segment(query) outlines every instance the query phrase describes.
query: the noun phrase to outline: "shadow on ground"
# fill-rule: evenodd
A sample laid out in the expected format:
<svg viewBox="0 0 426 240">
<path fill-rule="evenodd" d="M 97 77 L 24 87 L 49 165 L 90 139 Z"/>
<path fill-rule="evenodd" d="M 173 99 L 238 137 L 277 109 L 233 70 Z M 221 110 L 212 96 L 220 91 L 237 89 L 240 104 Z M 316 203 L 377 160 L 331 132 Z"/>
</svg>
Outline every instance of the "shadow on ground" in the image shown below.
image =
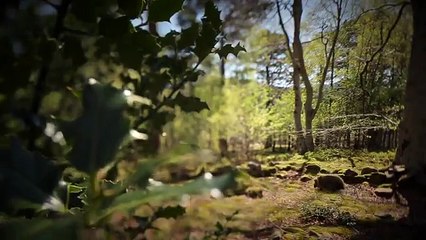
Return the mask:
<svg viewBox="0 0 426 240">
<path fill-rule="evenodd" d="M 426 226 L 413 226 L 406 223 L 405 218 L 400 220 L 385 220 L 371 221 L 359 222 L 355 228 L 357 233 L 350 239 L 353 240 L 375 240 L 384 239 L 389 240 L 420 239 L 426 239 Z"/>
</svg>

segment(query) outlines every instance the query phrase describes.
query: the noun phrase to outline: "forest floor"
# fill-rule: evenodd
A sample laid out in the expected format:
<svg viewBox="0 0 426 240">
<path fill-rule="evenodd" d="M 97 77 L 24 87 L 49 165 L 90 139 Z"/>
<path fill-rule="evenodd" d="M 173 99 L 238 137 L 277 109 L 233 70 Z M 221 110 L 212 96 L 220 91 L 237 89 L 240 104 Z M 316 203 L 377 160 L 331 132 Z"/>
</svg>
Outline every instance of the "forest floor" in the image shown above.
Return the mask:
<svg viewBox="0 0 426 240">
<path fill-rule="evenodd" d="M 392 160 L 393 152 L 375 153 L 360 152 L 356 153 L 351 152 L 349 157 L 333 152 L 322 152 L 304 156 L 283 154 L 267 155 L 261 155 L 254 157 L 255 163 L 262 166 L 262 176 L 255 177 L 247 175 L 242 176 L 239 181 L 240 185 L 245 185 L 245 190 L 243 194 L 217 199 L 206 196 L 192 197 L 187 204 L 187 211 L 185 215 L 177 220 L 160 219 L 153 225 L 159 229 L 148 233 L 150 239 L 282 239 L 413 239 L 408 236 L 413 232 L 404 222 L 408 209 L 391 198 L 378 197 L 375 192 L 378 188 L 385 189 L 390 186 L 382 179 L 377 182 L 377 177 L 383 173 Z M 355 183 L 346 185 L 344 189 L 334 193 L 320 191 L 314 187 L 315 176 L 330 173 L 354 176 L 354 171 L 357 175 Z M 246 163 L 239 168 L 248 168 Z M 306 169 L 315 169 L 312 173 Z M 307 167 L 314 165 L 319 167 Z"/>
</svg>

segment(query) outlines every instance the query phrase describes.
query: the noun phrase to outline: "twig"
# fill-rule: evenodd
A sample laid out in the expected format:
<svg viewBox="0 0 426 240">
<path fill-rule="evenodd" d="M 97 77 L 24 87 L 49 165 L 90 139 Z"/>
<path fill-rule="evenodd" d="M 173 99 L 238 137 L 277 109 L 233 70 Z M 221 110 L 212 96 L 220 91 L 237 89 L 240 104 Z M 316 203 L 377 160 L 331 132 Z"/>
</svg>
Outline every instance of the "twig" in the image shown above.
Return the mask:
<svg viewBox="0 0 426 240">
<path fill-rule="evenodd" d="M 40 0 L 42 1 L 56 10 L 57 10 L 61 7 L 60 6 L 53 3 L 47 0 Z"/>
</svg>

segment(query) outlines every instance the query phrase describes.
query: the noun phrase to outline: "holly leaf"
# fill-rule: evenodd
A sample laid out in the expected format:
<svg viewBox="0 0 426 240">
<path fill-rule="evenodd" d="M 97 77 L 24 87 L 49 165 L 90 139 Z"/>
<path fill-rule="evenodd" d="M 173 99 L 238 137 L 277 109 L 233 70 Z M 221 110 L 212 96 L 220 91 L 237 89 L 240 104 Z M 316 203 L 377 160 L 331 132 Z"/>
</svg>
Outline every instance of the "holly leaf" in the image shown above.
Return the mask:
<svg viewBox="0 0 426 240">
<path fill-rule="evenodd" d="M 176 13 L 182 9 L 182 7 L 184 0 L 153 0 L 151 4 L 149 5 L 148 10 L 148 21 L 153 22 L 169 21 L 172 16 Z"/>
<path fill-rule="evenodd" d="M 106 17 L 102 18 L 99 23 L 99 33 L 104 36 L 107 37 L 115 39 L 120 38 L 125 35 L 129 33 L 133 32 L 134 29 L 131 23 L 129 18 L 127 16 L 123 16 L 121 17 L 116 18 Z"/>
<path fill-rule="evenodd" d="M 117 0 L 118 5 L 125 15 L 132 19 L 139 17 L 144 8 L 146 3 L 145 0 Z"/>
<path fill-rule="evenodd" d="M 73 0 L 71 4 L 71 13 L 78 19 L 84 22 L 92 23 L 96 22 L 97 18 L 96 9 L 96 4 L 94 0 Z"/>
<path fill-rule="evenodd" d="M 222 22 L 220 18 L 220 12 L 217 7 L 216 7 L 212 1 L 208 1 L 205 5 L 205 10 L 204 19 L 202 20 L 210 22 L 214 29 L 218 32 L 220 31 L 222 24 Z"/>
<path fill-rule="evenodd" d="M 106 86 L 98 84 L 86 86 L 83 92 L 83 105 L 84 109 L 82 115 L 77 119 L 71 122 L 61 122 L 61 128 L 67 141 L 72 141 L 72 148 L 69 160 L 78 170 L 88 173 L 93 173 L 110 163 L 114 158 L 120 144 L 129 131 L 129 121 L 122 115 L 127 105 L 125 97 L 121 91 L 110 86 Z"/>
<path fill-rule="evenodd" d="M 75 66 L 79 66 L 83 64 L 87 61 L 84 51 L 81 44 L 81 40 L 76 37 L 72 36 L 65 36 L 63 41 L 64 43 L 62 50 L 63 48 L 63 56 L 72 60 L 72 61 Z"/>
<path fill-rule="evenodd" d="M 177 45 L 179 49 L 183 49 L 191 46 L 194 45 L 195 42 L 199 35 L 200 30 L 200 26 L 198 23 L 194 23 L 192 26 L 186 29 L 182 30 L 179 40 L 177 41 Z"/>
<path fill-rule="evenodd" d="M 216 51 L 220 58 L 222 58 L 226 59 L 229 54 L 233 54 L 236 58 L 238 56 L 239 52 L 243 52 L 242 51 L 246 52 L 246 49 L 239 44 L 241 43 L 238 43 L 234 48 L 231 44 L 227 44 L 225 45 L 221 48 L 217 50 Z"/>
<path fill-rule="evenodd" d="M 194 97 L 189 97 L 185 96 L 180 93 L 178 93 L 174 100 L 174 103 L 180 107 L 183 111 L 188 112 L 199 112 L 205 109 L 206 109 L 210 110 L 206 102 L 201 101 L 200 98 Z"/>
<path fill-rule="evenodd" d="M 62 206 L 59 200 L 53 198 L 51 194 L 59 181 L 63 168 L 37 153 L 30 152 L 23 148 L 21 144 L 16 139 L 12 141 L 11 146 L 7 149 L 0 151 L 0 185 L 2 196 L 1 203 L 10 206 L 11 203 L 13 206 L 17 199 L 41 205 L 51 200 L 52 200 Z M 7 206 L 0 206 L 1 209 Z"/>
<path fill-rule="evenodd" d="M 203 61 L 211 52 L 211 51 L 216 44 L 217 42 L 216 38 L 218 34 L 209 22 L 203 22 L 202 29 L 199 37 L 197 38 L 195 47 L 194 52 L 197 56 L 199 62 Z"/>
</svg>

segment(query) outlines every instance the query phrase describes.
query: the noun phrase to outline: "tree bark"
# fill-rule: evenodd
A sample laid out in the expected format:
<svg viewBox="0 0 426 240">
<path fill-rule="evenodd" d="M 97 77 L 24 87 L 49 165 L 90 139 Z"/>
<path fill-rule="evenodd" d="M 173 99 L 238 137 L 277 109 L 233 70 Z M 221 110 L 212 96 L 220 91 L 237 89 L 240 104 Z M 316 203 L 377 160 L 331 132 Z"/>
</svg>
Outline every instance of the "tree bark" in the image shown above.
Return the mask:
<svg viewBox="0 0 426 240">
<path fill-rule="evenodd" d="M 426 193 L 425 189 L 426 183 L 426 112 L 423 108 L 426 104 L 426 78 L 424 72 L 426 68 L 426 1 L 422 0 L 412 0 L 413 26 L 412 48 L 411 52 L 408 78 L 406 86 L 403 120 L 400 126 L 398 148 L 395 160 L 395 164 L 404 164 L 410 184 L 400 184 L 398 190 L 406 199 L 410 207 L 409 214 L 409 220 L 415 224 L 426 224 Z"/>
</svg>

